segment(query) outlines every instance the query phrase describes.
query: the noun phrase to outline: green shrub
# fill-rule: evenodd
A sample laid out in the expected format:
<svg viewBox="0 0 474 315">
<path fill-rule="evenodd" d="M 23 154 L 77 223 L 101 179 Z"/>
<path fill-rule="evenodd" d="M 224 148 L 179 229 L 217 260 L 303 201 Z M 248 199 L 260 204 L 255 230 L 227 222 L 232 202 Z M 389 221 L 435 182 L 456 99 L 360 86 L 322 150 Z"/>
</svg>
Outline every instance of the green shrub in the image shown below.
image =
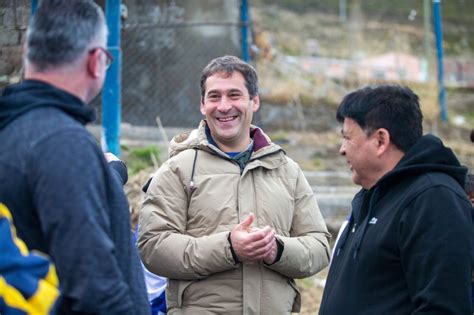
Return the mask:
<svg viewBox="0 0 474 315">
<path fill-rule="evenodd" d="M 133 175 L 144 169 L 154 166 L 158 166 L 154 164 L 156 163 L 160 164 L 160 156 L 161 150 L 156 146 L 150 146 L 142 147 L 130 148 L 126 146 L 122 146 L 123 158 L 127 165 L 130 175 Z"/>
</svg>

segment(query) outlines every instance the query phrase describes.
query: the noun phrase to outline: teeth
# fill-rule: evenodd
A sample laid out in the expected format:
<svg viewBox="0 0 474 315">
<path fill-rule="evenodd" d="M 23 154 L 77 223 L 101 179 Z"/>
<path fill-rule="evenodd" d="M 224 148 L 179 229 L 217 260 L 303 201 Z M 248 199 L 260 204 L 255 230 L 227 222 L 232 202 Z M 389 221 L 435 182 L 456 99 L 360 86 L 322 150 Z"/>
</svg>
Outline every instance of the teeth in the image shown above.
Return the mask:
<svg viewBox="0 0 474 315">
<path fill-rule="evenodd" d="M 225 122 L 230 121 L 234 119 L 234 117 L 226 117 L 224 118 L 218 118 L 219 121 Z"/>
</svg>

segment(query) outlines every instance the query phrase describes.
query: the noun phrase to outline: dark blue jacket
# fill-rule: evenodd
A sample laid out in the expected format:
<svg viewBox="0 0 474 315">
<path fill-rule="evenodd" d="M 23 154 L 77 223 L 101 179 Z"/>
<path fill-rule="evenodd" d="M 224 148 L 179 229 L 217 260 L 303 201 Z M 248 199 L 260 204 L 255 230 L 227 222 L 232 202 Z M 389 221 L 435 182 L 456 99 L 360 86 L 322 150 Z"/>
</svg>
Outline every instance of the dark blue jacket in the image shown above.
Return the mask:
<svg viewBox="0 0 474 315">
<path fill-rule="evenodd" d="M 129 215 L 129 206 L 122 188 L 122 177 L 108 165 L 101 150 L 92 136 L 83 125 L 95 119 L 94 111 L 75 96 L 42 82 L 29 80 L 6 88 L 0 100 L 0 200 L 8 206 L 12 213 L 19 237 L 24 240 L 30 250 L 38 250 L 50 255 L 56 266 L 63 298 L 58 313 L 80 314 L 149 314 L 150 310 L 147 300 L 142 271 L 136 250 L 132 242 Z"/>
<path fill-rule="evenodd" d="M 474 259 L 473 250 L 474 231 L 472 207 L 463 189 L 467 171 L 466 167 L 461 167 L 451 150 L 445 147 L 438 138 L 428 135 L 421 138 L 405 155 L 395 168 L 380 179 L 376 185 L 369 190 L 362 190 L 353 198 L 351 219 L 336 245 L 328 276 L 320 310 L 322 315 L 357 314 L 392 315 L 415 314 L 471 314 L 471 273 Z"/>
</svg>

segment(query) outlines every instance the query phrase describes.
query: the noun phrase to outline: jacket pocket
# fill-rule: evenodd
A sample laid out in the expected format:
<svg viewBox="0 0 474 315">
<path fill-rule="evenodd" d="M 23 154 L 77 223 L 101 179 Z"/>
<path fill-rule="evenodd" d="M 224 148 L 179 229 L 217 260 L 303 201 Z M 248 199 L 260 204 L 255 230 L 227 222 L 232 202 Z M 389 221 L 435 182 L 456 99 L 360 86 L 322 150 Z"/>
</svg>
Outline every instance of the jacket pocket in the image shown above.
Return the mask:
<svg viewBox="0 0 474 315">
<path fill-rule="evenodd" d="M 167 293 L 167 300 L 168 306 L 169 308 L 174 307 L 181 308 L 182 306 L 183 298 L 183 294 L 187 287 L 188 287 L 193 283 L 196 281 L 194 280 L 187 281 L 183 280 L 171 280 L 170 278 L 168 285 L 166 295 Z"/>
<path fill-rule="evenodd" d="M 300 312 L 301 304 L 301 294 L 299 289 L 296 284 L 294 279 L 288 279 L 288 283 L 294 290 L 296 294 L 296 297 L 295 297 L 292 309 L 292 312 L 296 312 L 298 313 Z"/>
</svg>

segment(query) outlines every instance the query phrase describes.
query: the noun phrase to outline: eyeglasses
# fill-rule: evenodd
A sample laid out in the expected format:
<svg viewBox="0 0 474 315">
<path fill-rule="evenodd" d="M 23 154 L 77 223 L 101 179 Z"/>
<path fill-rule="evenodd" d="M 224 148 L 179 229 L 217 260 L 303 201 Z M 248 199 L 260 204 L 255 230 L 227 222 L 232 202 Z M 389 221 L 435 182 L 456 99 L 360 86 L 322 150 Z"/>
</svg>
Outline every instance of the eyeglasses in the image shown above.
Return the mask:
<svg viewBox="0 0 474 315">
<path fill-rule="evenodd" d="M 114 60 L 114 58 L 112 55 L 106 48 L 102 47 L 96 47 L 89 50 L 89 54 L 93 54 L 95 51 L 99 50 L 103 52 L 106 56 L 106 69 L 108 69 Z"/>
</svg>

